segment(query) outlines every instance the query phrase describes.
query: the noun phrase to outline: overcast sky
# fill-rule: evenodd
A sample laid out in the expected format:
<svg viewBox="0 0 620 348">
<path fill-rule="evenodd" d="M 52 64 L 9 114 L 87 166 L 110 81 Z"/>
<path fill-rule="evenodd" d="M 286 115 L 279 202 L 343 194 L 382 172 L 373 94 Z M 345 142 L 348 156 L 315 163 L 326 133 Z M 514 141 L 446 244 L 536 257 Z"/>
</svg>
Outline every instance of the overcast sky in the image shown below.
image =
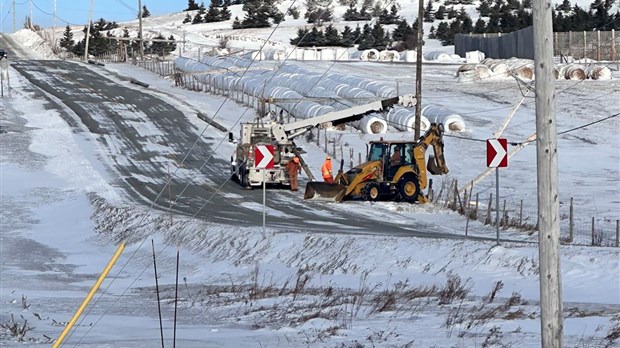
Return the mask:
<svg viewBox="0 0 620 348">
<path fill-rule="evenodd" d="M 138 0 L 93 0 L 93 20 L 104 18 L 109 21 L 123 22 L 137 18 L 138 6 Z M 57 26 L 87 24 L 90 0 L 56 0 Z M 54 0 L 32 0 L 32 10 L 33 22 L 45 28 L 53 26 Z M 155 16 L 181 11 L 187 7 L 187 0 L 142 0 L 142 5 L 146 5 L 151 14 Z M 1 12 L 1 32 L 13 32 L 13 0 L 0 0 Z M 16 8 L 15 24 L 18 31 L 22 28 L 26 17 L 30 12 L 30 0 L 14 0 Z M 205 1 L 206 5 L 210 1 Z"/>
</svg>

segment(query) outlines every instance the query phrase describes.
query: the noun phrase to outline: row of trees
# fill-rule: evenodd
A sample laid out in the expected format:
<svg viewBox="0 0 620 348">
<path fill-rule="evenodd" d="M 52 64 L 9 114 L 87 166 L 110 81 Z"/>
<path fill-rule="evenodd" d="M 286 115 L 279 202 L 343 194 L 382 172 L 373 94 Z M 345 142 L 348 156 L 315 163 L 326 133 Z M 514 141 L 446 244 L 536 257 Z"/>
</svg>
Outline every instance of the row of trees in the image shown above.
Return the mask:
<svg viewBox="0 0 620 348">
<path fill-rule="evenodd" d="M 193 18 L 191 16 L 188 12 L 183 22 L 184 23 L 190 23 L 195 24 L 217 22 L 225 21 L 231 19 L 231 13 L 228 7 L 229 6 L 228 1 L 222 2 L 222 0 L 212 0 L 208 9 L 208 11 L 205 7 L 203 2 L 197 7 L 197 11 Z"/>
<path fill-rule="evenodd" d="M 91 25 L 90 31 L 88 53 L 95 56 L 118 51 L 119 41 L 108 31 L 104 36 L 103 31 L 110 29 L 102 29 L 108 27 L 104 19 L 101 19 Z M 152 42 L 145 41 L 143 47 L 145 52 L 164 56 L 175 50 L 177 46 L 173 35 L 166 39 L 163 35 L 159 34 L 158 36 L 154 37 Z M 80 56 L 84 56 L 87 28 L 85 25 L 83 30 L 85 38 L 76 43 L 73 39 L 73 34 L 70 27 L 67 24 L 62 38 L 59 43 L 61 47 L 68 51 Z M 139 41 L 135 40 L 130 40 L 130 34 L 128 29 L 123 29 L 123 38 L 127 38 L 126 42 L 128 46 L 127 52 L 130 57 L 135 56 L 139 51 Z"/>
<path fill-rule="evenodd" d="M 429 38 L 439 39 L 445 45 L 450 45 L 454 43 L 454 35 L 473 33 L 479 34 L 486 33 L 506 33 L 518 30 L 532 25 L 531 0 L 501 0 L 495 1 L 483 0 L 477 8 L 481 15 L 474 25 L 471 18 L 463 8 L 457 12 L 454 8 L 444 10 L 443 5 L 434 10 L 430 1 L 425 12 L 425 22 L 432 22 L 439 20 L 443 20 L 444 16 L 449 20 L 440 22 L 437 27 L 431 27 Z M 613 15 L 609 15 L 609 10 L 613 4 L 613 0 L 595 0 L 590 6 L 590 10 L 586 11 L 577 5 L 571 6 L 569 0 L 565 0 L 562 4 L 558 5 L 553 12 L 553 25 L 554 31 L 579 31 L 620 29 L 620 11 Z"/>
<path fill-rule="evenodd" d="M 320 31 L 316 25 L 310 29 L 306 28 L 298 28 L 297 37 L 290 40 L 291 44 L 300 47 L 334 46 L 343 47 L 351 47 L 357 44 L 359 50 L 371 49 L 372 48 L 382 50 L 392 47 L 394 43 L 399 50 L 413 49 L 417 44 L 417 24 L 410 25 L 404 20 L 400 20 L 393 32 L 386 31 L 380 23 L 376 23 L 372 28 L 369 24 L 365 24 L 361 29 L 358 25 L 354 31 L 348 25 L 340 32 L 331 24 Z"/>
</svg>

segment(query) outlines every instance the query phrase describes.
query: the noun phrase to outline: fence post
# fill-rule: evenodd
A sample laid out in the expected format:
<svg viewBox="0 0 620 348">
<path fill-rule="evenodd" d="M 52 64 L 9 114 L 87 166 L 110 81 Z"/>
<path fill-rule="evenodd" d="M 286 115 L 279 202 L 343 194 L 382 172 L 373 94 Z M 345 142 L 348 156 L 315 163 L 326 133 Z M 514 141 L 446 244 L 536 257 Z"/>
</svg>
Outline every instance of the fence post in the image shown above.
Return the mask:
<svg viewBox="0 0 620 348">
<path fill-rule="evenodd" d="M 583 31 L 583 41 L 584 39 L 583 48 L 583 56 L 584 62 L 586 57 L 587 51 L 587 35 L 586 31 Z"/>
<path fill-rule="evenodd" d="M 359 166 L 362 162 L 362 157 L 361 152 L 358 152 L 358 164 Z"/>
<path fill-rule="evenodd" d="M 615 35 L 615 30 L 613 29 L 611 30 L 612 40 L 612 60 L 615 61 L 616 61 L 617 66 L 617 70 L 619 70 L 620 68 L 620 64 L 619 66 L 618 61 L 616 55 Z"/>
<path fill-rule="evenodd" d="M 504 229 L 506 229 L 508 224 L 508 218 L 506 208 L 506 201 L 504 198 L 503 203 L 503 211 L 502 218 L 503 222 L 502 222 Z"/>
<path fill-rule="evenodd" d="M 520 206 L 519 221 L 519 227 L 523 226 L 522 225 L 523 208 L 523 201 L 521 198 L 520 202 Z"/>
<path fill-rule="evenodd" d="M 569 50 L 568 55 L 572 57 L 574 57 L 572 53 L 572 31 L 569 31 L 568 34 L 568 42 Z"/>
<path fill-rule="evenodd" d="M 485 220 L 485 224 L 490 224 L 491 218 L 491 211 L 493 200 L 493 193 L 490 193 L 489 203 L 488 206 L 487 211 L 487 215 Z"/>
<path fill-rule="evenodd" d="M 353 148 L 349 148 L 349 160 L 350 164 L 349 168 L 350 170 L 353 166 L 354 150 Z"/>
<path fill-rule="evenodd" d="M 601 59 L 600 53 L 601 49 L 601 34 L 600 30 L 597 30 L 597 61 L 600 61 Z"/>
<path fill-rule="evenodd" d="M 595 244 L 595 219 L 596 218 L 592 217 L 592 224 L 591 228 L 592 240 L 592 244 L 590 245 L 594 246 Z"/>
<path fill-rule="evenodd" d="M 457 205 L 458 187 L 458 183 L 456 179 L 454 181 L 454 189 L 453 206 L 453 210 L 456 211 L 457 209 Z M 460 197 L 459 198 L 460 200 Z"/>
<path fill-rule="evenodd" d="M 571 243 L 573 242 L 574 230 L 574 221 L 573 202 L 573 198 L 572 196 L 570 200 L 569 215 L 569 242 Z"/>
<path fill-rule="evenodd" d="M 478 215 L 479 199 L 479 193 L 477 193 L 476 196 L 475 211 L 475 215 L 474 215 L 476 220 L 478 219 Z"/>
<path fill-rule="evenodd" d="M 324 143 L 325 141 L 324 148 L 324 152 L 327 153 L 328 153 L 328 141 L 327 134 L 327 130 L 325 127 L 324 138 Z"/>
<path fill-rule="evenodd" d="M 616 237 L 615 246 L 618 247 L 620 246 L 620 220 L 616 220 Z"/>
</svg>

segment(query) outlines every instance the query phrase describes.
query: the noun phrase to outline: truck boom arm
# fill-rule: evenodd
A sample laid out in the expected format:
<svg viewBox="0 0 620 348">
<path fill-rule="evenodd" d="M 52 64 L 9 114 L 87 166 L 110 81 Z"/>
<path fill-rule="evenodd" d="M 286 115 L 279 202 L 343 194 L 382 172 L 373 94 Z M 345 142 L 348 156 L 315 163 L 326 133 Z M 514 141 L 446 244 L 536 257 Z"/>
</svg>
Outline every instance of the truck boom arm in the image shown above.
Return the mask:
<svg viewBox="0 0 620 348">
<path fill-rule="evenodd" d="M 353 107 L 343 110 L 328 113 L 323 115 L 302 120 L 286 124 L 275 124 L 272 129 L 272 133 L 276 141 L 281 142 L 289 141 L 311 129 L 324 123 L 336 121 L 345 122 L 359 120 L 365 115 L 371 112 L 377 112 L 385 110 L 397 104 L 405 106 L 410 106 L 415 105 L 415 96 L 411 95 L 406 95 L 397 97 L 380 100 L 367 104 Z"/>
</svg>

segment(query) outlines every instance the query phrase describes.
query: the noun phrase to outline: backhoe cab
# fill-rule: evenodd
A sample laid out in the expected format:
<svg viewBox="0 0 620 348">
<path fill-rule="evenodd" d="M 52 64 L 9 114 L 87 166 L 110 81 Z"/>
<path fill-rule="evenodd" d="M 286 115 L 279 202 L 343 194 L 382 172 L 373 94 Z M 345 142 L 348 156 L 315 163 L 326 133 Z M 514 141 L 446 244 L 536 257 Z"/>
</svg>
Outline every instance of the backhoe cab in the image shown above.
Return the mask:
<svg viewBox="0 0 620 348">
<path fill-rule="evenodd" d="M 429 201 L 423 192 L 427 187 L 427 170 L 434 175 L 440 175 L 448 173 L 443 153 L 443 125 L 433 123 L 429 129 L 417 142 L 403 141 L 371 141 L 367 161 L 343 173 L 343 160 L 341 163 L 339 172 L 335 179 L 333 184 L 318 182 L 308 182 L 304 199 L 318 197 L 332 199 L 338 202 L 344 199 L 360 198 L 367 201 L 388 200 L 425 203 Z M 430 145 L 434 150 L 434 156 L 430 156 L 428 162 L 425 167 L 425 152 Z"/>
</svg>

